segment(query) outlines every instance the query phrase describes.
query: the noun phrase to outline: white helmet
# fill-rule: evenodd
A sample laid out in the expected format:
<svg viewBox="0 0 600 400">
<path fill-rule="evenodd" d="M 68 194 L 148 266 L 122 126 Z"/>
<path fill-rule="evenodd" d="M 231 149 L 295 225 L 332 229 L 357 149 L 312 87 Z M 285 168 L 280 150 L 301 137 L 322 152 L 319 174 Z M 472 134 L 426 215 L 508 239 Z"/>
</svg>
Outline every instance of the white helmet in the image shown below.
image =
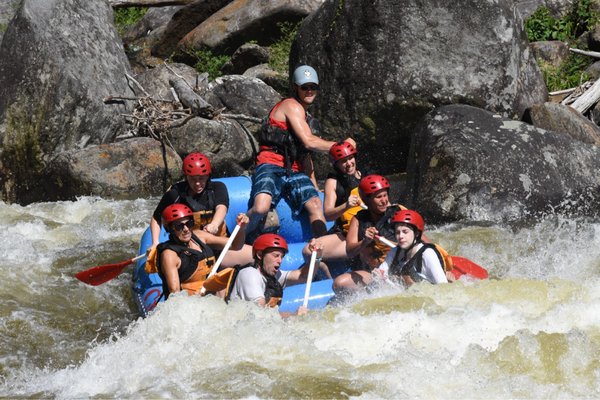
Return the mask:
<svg viewBox="0 0 600 400">
<path fill-rule="evenodd" d="M 293 76 L 293 80 L 296 85 L 300 86 L 307 83 L 313 83 L 318 85 L 319 83 L 317 72 L 316 73 L 315 69 L 307 65 L 301 65 L 295 69 Z"/>
</svg>

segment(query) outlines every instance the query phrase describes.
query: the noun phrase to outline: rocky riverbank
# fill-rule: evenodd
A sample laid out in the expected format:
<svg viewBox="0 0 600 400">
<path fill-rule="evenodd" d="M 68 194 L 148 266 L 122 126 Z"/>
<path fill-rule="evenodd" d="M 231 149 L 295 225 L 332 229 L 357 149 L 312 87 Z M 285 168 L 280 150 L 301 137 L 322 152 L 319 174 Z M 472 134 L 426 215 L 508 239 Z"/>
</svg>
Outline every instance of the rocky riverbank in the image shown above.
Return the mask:
<svg viewBox="0 0 600 400">
<path fill-rule="evenodd" d="M 332 140 L 352 135 L 358 142 L 361 164 L 386 174 L 406 173 L 407 189 L 399 194 L 400 202 L 420 209 L 430 221 L 505 221 L 533 217 L 558 208 L 576 216 L 600 214 L 600 178 L 598 174 L 600 131 L 593 121 L 568 106 L 548 103 L 548 92 L 523 27 L 523 20 L 542 4 L 559 13 L 570 8 L 574 1 L 495 1 L 463 0 L 441 4 L 411 1 L 374 3 L 363 0 L 254 2 L 213 0 L 151 9 L 138 24 L 120 36 L 114 27 L 112 5 L 105 1 L 89 2 L 41 0 L 22 0 L 0 7 L 0 24 L 7 24 L 0 43 L 0 186 L 3 201 L 23 203 L 69 199 L 83 194 L 126 199 L 160 194 L 168 183 L 178 178 L 180 158 L 192 150 L 204 151 L 213 159 L 217 176 L 251 173 L 259 121 L 286 92 L 287 77 L 270 67 L 268 46 L 280 38 L 280 24 L 301 22 L 289 58 L 291 67 L 303 62 L 312 65 L 320 72 L 321 90 L 314 112 L 324 128 L 321 135 Z M 206 72 L 194 70 L 190 54 L 207 50 L 232 57 L 223 69 L 228 75 L 212 80 Z M 328 165 L 327 157 L 316 155 L 318 178 L 325 176 Z"/>
</svg>

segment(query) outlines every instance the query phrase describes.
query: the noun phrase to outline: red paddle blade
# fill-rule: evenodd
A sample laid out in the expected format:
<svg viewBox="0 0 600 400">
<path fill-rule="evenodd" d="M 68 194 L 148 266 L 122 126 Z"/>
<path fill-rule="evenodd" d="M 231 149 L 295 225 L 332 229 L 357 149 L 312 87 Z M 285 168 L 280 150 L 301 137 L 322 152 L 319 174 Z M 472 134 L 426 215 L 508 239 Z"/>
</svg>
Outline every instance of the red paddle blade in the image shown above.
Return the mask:
<svg viewBox="0 0 600 400">
<path fill-rule="evenodd" d="M 76 278 L 85 283 L 93 286 L 97 286 L 117 277 L 124 269 L 127 266 L 133 263 L 135 259 L 130 259 L 119 263 L 97 266 L 84 271 L 78 272 L 75 276 Z"/>
<path fill-rule="evenodd" d="M 488 279 L 488 274 L 487 270 L 468 259 L 463 257 L 456 256 L 452 256 L 452 258 L 454 265 L 453 273 L 457 279 L 461 276 L 466 274 L 474 278 L 481 279 Z"/>
</svg>

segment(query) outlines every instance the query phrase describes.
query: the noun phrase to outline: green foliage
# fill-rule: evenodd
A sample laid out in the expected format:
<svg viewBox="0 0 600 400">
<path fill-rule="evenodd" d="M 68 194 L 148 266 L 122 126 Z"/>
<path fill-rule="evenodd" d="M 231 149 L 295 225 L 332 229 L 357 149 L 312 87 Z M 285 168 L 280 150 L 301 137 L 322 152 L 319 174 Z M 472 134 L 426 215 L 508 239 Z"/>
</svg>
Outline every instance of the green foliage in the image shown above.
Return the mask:
<svg viewBox="0 0 600 400">
<path fill-rule="evenodd" d="M 201 73 L 207 72 L 209 76 L 209 79 L 213 80 L 223 74 L 221 70 L 225 63 L 229 61 L 231 57 L 226 55 L 216 55 L 209 49 L 192 49 L 187 51 L 187 55 L 192 57 L 195 61 L 194 68 Z"/>
<path fill-rule="evenodd" d="M 551 91 L 555 91 L 575 87 L 590 79 L 590 76 L 583 71 L 588 67 L 593 60 L 589 57 L 573 53 L 572 53 L 563 64 L 557 67 L 544 63 L 540 65 L 548 90 Z"/>
<path fill-rule="evenodd" d="M 526 20 L 525 25 L 527 35 L 530 41 L 559 40 L 564 41 L 571 36 L 572 24 L 562 19 L 558 20 L 550 15 L 549 9 L 545 7 L 540 7 L 537 11 Z"/>
<path fill-rule="evenodd" d="M 584 32 L 594 26 L 600 20 L 600 16 L 594 10 L 592 6 L 593 0 L 579 0 L 568 14 L 561 18 L 555 18 L 550 14 L 550 10 L 545 7 L 541 7 L 525 21 L 525 27 L 529 41 L 557 40 L 564 41 L 573 41 Z"/>
<path fill-rule="evenodd" d="M 290 22 L 277 23 L 277 25 L 281 33 L 280 40 L 269 46 L 270 58 L 269 64 L 271 68 L 283 74 L 287 74 L 289 59 L 289 54 L 291 49 L 292 43 L 294 40 L 301 22 L 295 24 Z"/>
<path fill-rule="evenodd" d="M 541 7 L 525 21 L 525 28 L 530 41 L 556 40 L 566 42 L 572 45 L 576 42 L 578 37 L 596 25 L 600 20 L 600 16 L 592 7 L 593 0 L 578 0 L 568 14 L 561 18 L 554 18 L 546 7 Z M 544 63 L 540 65 L 548 90 L 553 91 L 565 89 L 580 85 L 590 78 L 584 71 L 594 60 L 588 57 L 572 53 L 558 68 Z"/>
<path fill-rule="evenodd" d="M 125 7 L 123 8 L 117 8 L 114 13 L 115 17 L 115 25 L 119 33 L 122 35 L 126 27 L 133 25 L 139 21 L 145 14 L 148 10 L 148 7 Z"/>
</svg>

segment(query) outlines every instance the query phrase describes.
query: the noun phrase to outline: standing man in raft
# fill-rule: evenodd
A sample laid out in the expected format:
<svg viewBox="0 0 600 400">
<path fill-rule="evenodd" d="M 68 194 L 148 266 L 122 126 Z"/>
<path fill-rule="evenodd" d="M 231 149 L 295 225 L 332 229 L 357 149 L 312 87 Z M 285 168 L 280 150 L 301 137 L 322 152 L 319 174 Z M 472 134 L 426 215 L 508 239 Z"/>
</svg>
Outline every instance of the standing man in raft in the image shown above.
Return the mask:
<svg viewBox="0 0 600 400">
<path fill-rule="evenodd" d="M 250 207 L 247 214 L 250 219 L 248 234 L 250 241 L 262 232 L 267 213 L 284 197 L 292 210 L 294 217 L 297 217 L 304 207 L 307 211 L 313 237 L 321 237 L 327 233 L 322 203 L 316 187 L 306 173 L 312 171 L 312 161 L 309 156 L 311 151 L 328 152 L 335 142 L 325 140 L 313 134 L 309 125 L 312 118 L 307 111 L 315 100 L 319 87 L 317 72 L 311 66 L 303 65 L 295 69 L 293 76 L 293 84 L 294 96 L 277 103 L 270 112 L 258 134 L 259 150 L 256 160 L 257 167 L 253 179 L 250 197 Z M 349 137 L 346 141 L 355 146 L 355 141 Z"/>
</svg>

